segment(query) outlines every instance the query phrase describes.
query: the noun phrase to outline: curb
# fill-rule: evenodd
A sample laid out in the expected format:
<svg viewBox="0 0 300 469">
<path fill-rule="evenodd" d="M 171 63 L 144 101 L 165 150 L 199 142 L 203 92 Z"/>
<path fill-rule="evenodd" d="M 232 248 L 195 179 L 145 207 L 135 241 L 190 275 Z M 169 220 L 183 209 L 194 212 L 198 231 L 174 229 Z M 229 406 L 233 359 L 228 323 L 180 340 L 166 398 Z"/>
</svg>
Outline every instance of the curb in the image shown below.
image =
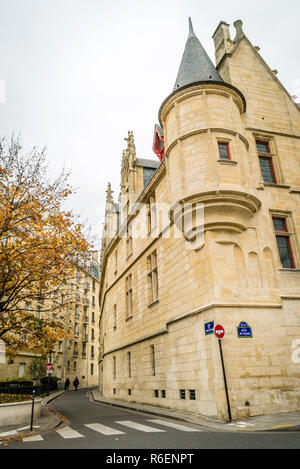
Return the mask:
<svg viewBox="0 0 300 469">
<path fill-rule="evenodd" d="M 206 421 L 196 422 L 194 416 L 185 415 L 187 414 L 177 415 L 169 414 L 168 411 L 162 411 L 159 409 L 146 409 L 137 405 L 133 406 L 128 405 L 126 402 L 116 402 L 96 399 L 92 390 L 90 393 L 94 402 L 110 406 L 146 413 L 163 417 L 171 418 L 171 419 L 184 421 L 192 424 L 199 425 L 209 428 L 213 431 L 213 430 L 221 432 L 245 432 L 249 433 L 253 432 L 257 433 L 266 432 L 296 432 L 300 431 L 300 424 L 287 424 L 277 425 L 271 426 L 267 428 L 250 428 L 246 426 L 242 428 L 240 427 L 233 428 L 224 427 L 229 423 L 220 421 L 210 422 Z"/>
<path fill-rule="evenodd" d="M 136 411 L 144 413 L 152 414 L 153 415 L 166 417 L 171 419 L 184 421 L 192 424 L 205 426 L 206 427 L 213 428 L 220 431 L 231 431 L 231 429 L 219 428 L 218 425 L 226 425 L 226 423 L 220 422 L 221 423 L 216 422 L 210 426 L 208 422 L 203 423 L 202 421 L 201 423 L 194 421 L 193 416 L 185 415 L 177 415 L 169 414 L 168 411 L 162 411 L 154 409 L 146 409 L 142 407 L 134 406 L 130 406 L 126 403 L 119 403 L 121 402 L 115 403 L 115 402 L 95 399 L 92 390 L 90 393 L 94 402 L 110 406 Z"/>
<path fill-rule="evenodd" d="M 5 445 L 10 441 L 18 441 L 25 437 L 31 436 L 38 435 L 42 433 L 47 432 L 55 428 L 56 428 L 62 424 L 62 422 L 66 422 L 66 419 L 58 413 L 49 407 L 48 408 L 48 404 L 55 399 L 67 391 L 61 391 L 56 393 L 51 396 L 48 396 L 42 400 L 42 412 L 46 410 L 48 413 L 52 412 L 56 418 L 56 422 L 48 425 L 41 429 L 31 431 L 21 432 L 8 437 L 0 438 L 0 446 Z"/>
</svg>

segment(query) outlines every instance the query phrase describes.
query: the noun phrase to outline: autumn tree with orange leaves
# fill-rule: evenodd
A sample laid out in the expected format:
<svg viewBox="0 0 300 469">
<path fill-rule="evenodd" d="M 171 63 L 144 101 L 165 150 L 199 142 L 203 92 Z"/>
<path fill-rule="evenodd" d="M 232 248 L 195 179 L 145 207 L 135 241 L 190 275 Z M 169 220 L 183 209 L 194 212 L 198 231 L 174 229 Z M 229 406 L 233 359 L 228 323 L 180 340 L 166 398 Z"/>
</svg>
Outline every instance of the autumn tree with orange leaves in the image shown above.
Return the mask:
<svg viewBox="0 0 300 469">
<path fill-rule="evenodd" d="M 73 274 L 75 256 L 85 256 L 91 247 L 83 232 L 83 228 L 71 213 L 63 210 L 63 205 L 72 192 L 68 184 L 68 175 L 64 171 L 53 181 L 49 181 L 45 151 L 34 147 L 29 154 L 23 154 L 18 138 L 13 137 L 10 142 L 3 140 L 0 144 L 0 340 L 4 341 L 7 354 L 12 357 L 22 348 L 45 355 L 51 350 L 56 342 L 65 336 L 64 326 L 56 317 L 56 313 L 62 309 L 68 307 L 72 299 L 69 293 L 68 282 Z"/>
</svg>

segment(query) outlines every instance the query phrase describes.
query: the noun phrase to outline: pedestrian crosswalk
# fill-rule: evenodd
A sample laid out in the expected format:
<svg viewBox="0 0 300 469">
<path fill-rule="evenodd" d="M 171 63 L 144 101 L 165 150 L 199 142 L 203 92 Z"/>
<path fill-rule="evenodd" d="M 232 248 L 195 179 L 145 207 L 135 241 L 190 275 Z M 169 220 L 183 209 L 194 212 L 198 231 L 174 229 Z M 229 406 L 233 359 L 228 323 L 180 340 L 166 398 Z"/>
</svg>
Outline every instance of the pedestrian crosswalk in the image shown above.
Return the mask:
<svg viewBox="0 0 300 469">
<path fill-rule="evenodd" d="M 94 431 L 104 436 L 124 435 L 132 430 L 134 431 L 150 433 L 167 433 L 166 427 L 169 429 L 186 432 L 201 432 L 202 430 L 170 421 L 166 421 L 161 419 L 146 419 L 147 424 L 131 420 L 115 421 L 113 427 L 105 425 L 99 422 L 84 424 L 82 429 L 74 429 L 68 426 L 58 429 L 54 432 L 60 437 L 64 439 L 74 439 L 87 437 L 88 435 L 84 434 L 84 428 Z M 47 434 L 45 435 L 36 435 L 24 437 L 22 442 L 26 443 L 42 441 L 47 438 Z M 118 426 L 126 428 L 119 429 Z"/>
</svg>

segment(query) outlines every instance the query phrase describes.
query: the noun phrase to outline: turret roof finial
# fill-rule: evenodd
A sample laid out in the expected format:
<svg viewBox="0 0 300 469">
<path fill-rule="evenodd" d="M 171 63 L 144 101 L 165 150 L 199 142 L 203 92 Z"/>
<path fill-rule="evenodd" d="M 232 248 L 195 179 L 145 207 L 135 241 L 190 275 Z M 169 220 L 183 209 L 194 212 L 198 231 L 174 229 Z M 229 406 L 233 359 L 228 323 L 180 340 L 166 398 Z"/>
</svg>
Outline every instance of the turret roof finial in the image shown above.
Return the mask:
<svg viewBox="0 0 300 469">
<path fill-rule="evenodd" d="M 193 28 L 191 17 L 187 18 L 189 19 L 189 37 L 195 36 L 195 34 Z"/>
<path fill-rule="evenodd" d="M 194 32 L 191 19 L 189 16 L 189 33 L 181 63 L 174 88 L 174 91 L 197 82 L 207 82 L 211 81 L 215 82 L 224 83 L 223 80 Z"/>
</svg>

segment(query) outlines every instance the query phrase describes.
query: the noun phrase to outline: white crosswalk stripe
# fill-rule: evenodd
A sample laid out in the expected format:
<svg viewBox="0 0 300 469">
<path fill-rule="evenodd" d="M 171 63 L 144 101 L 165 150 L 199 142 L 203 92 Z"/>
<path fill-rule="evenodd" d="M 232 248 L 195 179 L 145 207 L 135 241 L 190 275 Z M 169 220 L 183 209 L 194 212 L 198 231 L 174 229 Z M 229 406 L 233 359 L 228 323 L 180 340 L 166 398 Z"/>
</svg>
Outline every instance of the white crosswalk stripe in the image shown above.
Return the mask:
<svg viewBox="0 0 300 469">
<path fill-rule="evenodd" d="M 84 435 L 83 435 L 78 432 L 67 426 L 62 429 L 57 430 L 56 432 L 65 439 L 78 438 L 84 437 Z"/>
<path fill-rule="evenodd" d="M 116 421 L 115 423 L 126 426 L 127 427 L 132 428 L 139 431 L 146 432 L 165 432 L 165 430 L 159 429 L 141 424 L 133 421 Z"/>
<path fill-rule="evenodd" d="M 166 432 L 166 430 L 164 429 L 157 428 L 137 422 L 128 420 L 122 421 L 116 421 L 113 423 L 120 425 L 142 432 L 151 433 Z M 178 423 L 167 421 L 159 419 L 147 419 L 146 422 L 148 422 L 166 427 L 172 428 L 179 431 L 188 432 L 201 432 L 202 430 L 195 429 Z M 89 424 L 84 424 L 84 426 L 105 436 L 126 434 L 126 432 L 104 425 L 100 423 L 93 423 Z M 80 432 L 73 429 L 69 426 L 65 427 L 54 431 L 64 439 L 72 439 L 88 437 L 88 436 L 80 433 Z M 32 435 L 34 436 L 24 437 L 22 442 L 31 442 L 42 441 L 45 439 L 40 435 Z"/>
<path fill-rule="evenodd" d="M 125 433 L 119 430 L 116 430 L 110 427 L 98 423 L 94 423 L 92 424 L 85 424 L 85 426 L 100 433 L 104 435 L 112 435 L 123 434 Z"/>
<path fill-rule="evenodd" d="M 201 432 L 201 430 L 196 429 L 179 424 L 171 422 L 158 419 L 147 419 L 147 421 L 160 425 L 163 425 L 168 427 L 173 428 L 180 431 L 189 432 Z"/>
<path fill-rule="evenodd" d="M 35 436 L 25 437 L 23 438 L 23 442 L 29 442 L 42 441 L 44 440 L 42 436 L 40 435 L 33 435 Z"/>
</svg>

